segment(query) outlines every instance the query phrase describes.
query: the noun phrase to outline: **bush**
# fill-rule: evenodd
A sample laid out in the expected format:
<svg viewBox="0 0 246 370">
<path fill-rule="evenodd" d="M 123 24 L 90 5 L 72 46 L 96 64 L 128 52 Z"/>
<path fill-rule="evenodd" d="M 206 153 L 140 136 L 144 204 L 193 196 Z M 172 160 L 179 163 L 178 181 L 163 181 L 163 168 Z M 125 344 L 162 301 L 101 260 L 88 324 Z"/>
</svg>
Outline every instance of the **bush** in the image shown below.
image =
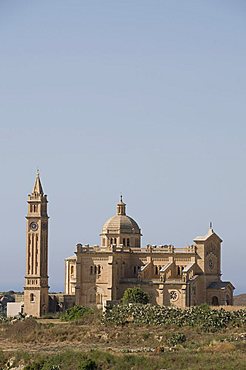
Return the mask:
<svg viewBox="0 0 246 370">
<path fill-rule="evenodd" d="M 10 322 L 6 325 L 5 334 L 9 339 L 10 337 L 13 341 L 22 342 L 24 339 L 28 341 L 28 337 L 33 335 L 33 334 L 38 332 L 40 326 L 34 318 L 30 317 L 29 317 L 24 320 L 19 320 L 11 322 L 13 323 Z"/>
<path fill-rule="evenodd" d="M 176 346 L 177 344 L 181 344 L 185 342 L 186 342 L 186 338 L 185 334 L 181 333 L 176 333 L 172 335 L 167 341 L 168 344 L 172 346 Z"/>
<path fill-rule="evenodd" d="M 95 361 L 90 359 L 85 359 L 87 360 L 83 360 L 79 367 L 80 370 L 96 370 L 98 368 Z"/>
<path fill-rule="evenodd" d="M 61 315 L 60 317 L 62 321 L 72 321 L 79 320 L 84 317 L 93 313 L 93 311 L 91 308 L 77 305 L 75 305 L 62 314 Z"/>
<path fill-rule="evenodd" d="M 142 304 L 146 304 L 149 302 L 149 298 L 148 294 L 141 289 L 137 287 L 133 287 L 135 288 L 129 288 L 125 290 L 122 300 L 123 304 L 136 303 Z"/>
<path fill-rule="evenodd" d="M 5 363 L 6 363 L 7 359 L 3 351 L 1 349 L 0 352 L 0 369 L 2 369 L 3 368 Z"/>
<path fill-rule="evenodd" d="M 246 323 L 246 310 L 232 311 L 225 311 L 224 309 L 216 310 L 212 310 L 202 306 L 198 306 L 181 310 L 183 309 L 171 307 L 137 304 L 129 305 L 121 305 L 115 306 L 104 313 L 104 323 L 111 323 L 121 325 L 130 322 L 141 325 L 143 324 L 171 326 L 182 327 L 186 326 L 199 328 L 203 331 L 208 332 L 215 332 L 229 326 L 236 327 L 244 326 Z"/>
</svg>

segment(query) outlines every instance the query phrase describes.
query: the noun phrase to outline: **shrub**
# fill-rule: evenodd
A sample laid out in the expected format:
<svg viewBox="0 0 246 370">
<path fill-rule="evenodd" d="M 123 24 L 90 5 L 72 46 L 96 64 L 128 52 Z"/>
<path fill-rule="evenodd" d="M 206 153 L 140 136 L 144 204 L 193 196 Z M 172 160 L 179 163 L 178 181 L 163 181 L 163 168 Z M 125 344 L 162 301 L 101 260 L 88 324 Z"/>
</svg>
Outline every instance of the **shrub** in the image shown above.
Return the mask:
<svg viewBox="0 0 246 370">
<path fill-rule="evenodd" d="M 172 346 L 176 346 L 177 344 L 181 344 L 185 342 L 186 342 L 186 338 L 185 334 L 181 333 L 177 333 L 173 334 L 169 339 L 168 337 L 167 343 Z"/>
<path fill-rule="evenodd" d="M 182 309 L 171 307 L 137 304 L 130 305 L 121 305 L 115 306 L 111 309 L 107 310 L 104 315 L 104 322 L 122 325 L 130 321 L 136 324 L 142 325 L 143 324 L 160 325 L 182 327 L 187 326 L 200 328 L 206 332 L 215 332 L 229 326 L 236 327 L 244 326 L 246 323 L 246 310 L 232 311 L 230 312 L 223 309 L 217 310 L 205 309 L 201 306 L 191 307 L 193 308 Z"/>
<path fill-rule="evenodd" d="M 79 320 L 85 316 L 93 313 L 93 311 L 91 308 L 77 305 L 75 305 L 62 314 L 61 315 L 60 317 L 62 321 L 72 321 Z"/>
<path fill-rule="evenodd" d="M 149 298 L 148 294 L 141 289 L 137 287 L 133 287 L 135 288 L 129 288 L 125 290 L 122 300 L 123 304 L 135 303 L 146 304 L 149 302 Z"/>
<path fill-rule="evenodd" d="M 95 361 L 91 359 L 85 359 L 87 360 L 83 360 L 79 367 L 80 370 L 96 370 L 98 368 Z"/>
<path fill-rule="evenodd" d="M 2 369 L 4 365 L 7 360 L 7 359 L 3 351 L 1 349 L 0 351 L 0 368 Z"/>
<path fill-rule="evenodd" d="M 22 342 L 25 338 L 27 341 L 29 336 L 33 336 L 33 334 L 37 332 L 40 327 L 40 326 L 34 318 L 30 317 L 29 317 L 24 320 L 18 320 L 11 323 L 10 321 L 8 325 L 6 325 L 5 335 L 13 340 L 18 342 Z"/>
</svg>

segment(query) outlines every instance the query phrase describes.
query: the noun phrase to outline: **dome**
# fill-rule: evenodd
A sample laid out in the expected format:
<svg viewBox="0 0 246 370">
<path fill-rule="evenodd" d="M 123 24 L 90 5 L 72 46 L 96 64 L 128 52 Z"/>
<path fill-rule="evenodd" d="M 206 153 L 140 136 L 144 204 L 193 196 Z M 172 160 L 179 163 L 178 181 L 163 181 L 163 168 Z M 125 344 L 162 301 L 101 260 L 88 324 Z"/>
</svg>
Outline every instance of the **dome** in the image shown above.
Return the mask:
<svg viewBox="0 0 246 370">
<path fill-rule="evenodd" d="M 107 220 L 106 222 L 103 226 L 102 231 L 103 234 L 120 234 L 125 234 L 123 233 L 130 234 L 140 234 L 140 229 L 136 222 L 130 217 L 126 215 L 116 215 Z"/>
<path fill-rule="evenodd" d="M 141 231 L 138 225 L 135 220 L 133 220 L 130 216 L 126 215 L 126 204 L 122 201 L 122 197 L 121 196 L 121 200 L 117 205 L 117 214 L 106 221 L 102 229 L 102 234 L 136 234 L 141 235 Z"/>
</svg>

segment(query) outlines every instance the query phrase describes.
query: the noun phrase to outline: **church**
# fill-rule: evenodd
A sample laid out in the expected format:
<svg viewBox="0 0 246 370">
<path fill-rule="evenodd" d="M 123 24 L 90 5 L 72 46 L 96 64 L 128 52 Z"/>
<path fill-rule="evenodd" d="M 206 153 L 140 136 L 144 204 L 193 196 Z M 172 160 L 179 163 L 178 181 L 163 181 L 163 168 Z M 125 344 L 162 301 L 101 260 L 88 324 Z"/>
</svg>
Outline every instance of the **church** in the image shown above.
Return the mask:
<svg viewBox="0 0 246 370">
<path fill-rule="evenodd" d="M 55 299 L 63 303 L 63 309 L 75 304 L 102 308 L 120 302 L 125 290 L 131 287 L 139 287 L 149 295 L 150 303 L 154 304 L 184 308 L 205 303 L 212 305 L 233 305 L 233 284 L 221 280 L 221 239 L 214 231 L 211 224 L 206 235 L 196 237 L 193 244 L 180 248 L 170 245 L 153 245 L 141 246 L 141 230 L 136 221 L 128 215 L 122 197 L 116 207 L 116 214 L 106 221 L 102 228 L 100 236 L 100 244 L 95 246 L 77 244 L 74 255 L 65 259 L 65 290 L 63 296 L 55 297 L 48 294 L 48 228 L 47 197 L 44 193 L 38 172 L 35 181 L 33 191 L 28 197 L 28 205 L 26 239 L 26 270 L 24 294 L 24 313 L 38 317 L 42 316 L 51 310 L 51 302 Z"/>
</svg>

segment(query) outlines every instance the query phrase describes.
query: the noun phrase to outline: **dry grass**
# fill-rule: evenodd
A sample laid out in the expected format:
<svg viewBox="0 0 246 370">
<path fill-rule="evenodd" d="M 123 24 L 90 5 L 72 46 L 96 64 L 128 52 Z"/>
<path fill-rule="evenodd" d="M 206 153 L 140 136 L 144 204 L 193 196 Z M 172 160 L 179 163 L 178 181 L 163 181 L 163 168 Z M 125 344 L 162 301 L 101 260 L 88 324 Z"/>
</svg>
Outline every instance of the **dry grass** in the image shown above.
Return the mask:
<svg viewBox="0 0 246 370">
<path fill-rule="evenodd" d="M 204 352 L 211 352 L 226 353 L 237 350 L 236 349 L 236 347 L 234 344 L 227 342 L 220 342 L 214 341 L 210 343 L 209 346 L 205 346 L 203 349 Z"/>
<path fill-rule="evenodd" d="M 82 358 L 90 356 L 91 350 L 99 350 L 98 354 L 93 353 L 92 359 L 99 362 L 102 369 L 132 369 L 151 370 L 164 368 L 176 370 L 181 369 L 200 370 L 211 369 L 242 369 L 246 361 L 246 341 L 240 333 L 246 332 L 246 327 L 238 328 L 228 328 L 215 333 L 203 333 L 197 328 L 186 327 L 178 328 L 174 325 L 170 327 L 145 325 L 138 326 L 131 323 L 123 326 L 104 325 L 95 319 L 95 323 L 67 323 L 61 322 L 56 319 L 44 319 L 40 320 L 28 319 L 28 320 L 0 325 L 0 351 L 3 359 L 6 354 L 19 351 L 16 356 L 22 359 L 24 354 L 31 354 L 32 358 L 54 358 L 54 362 L 63 359 L 65 367 L 59 369 L 74 370 L 80 367 L 70 367 L 69 363 L 75 355 Z M 184 334 L 186 338 L 185 342 L 174 347 L 170 347 L 169 338 L 177 332 Z M 76 348 L 77 354 L 70 352 Z M 63 351 L 70 349 L 68 355 Z M 25 355 L 30 360 L 30 355 Z"/>
</svg>

